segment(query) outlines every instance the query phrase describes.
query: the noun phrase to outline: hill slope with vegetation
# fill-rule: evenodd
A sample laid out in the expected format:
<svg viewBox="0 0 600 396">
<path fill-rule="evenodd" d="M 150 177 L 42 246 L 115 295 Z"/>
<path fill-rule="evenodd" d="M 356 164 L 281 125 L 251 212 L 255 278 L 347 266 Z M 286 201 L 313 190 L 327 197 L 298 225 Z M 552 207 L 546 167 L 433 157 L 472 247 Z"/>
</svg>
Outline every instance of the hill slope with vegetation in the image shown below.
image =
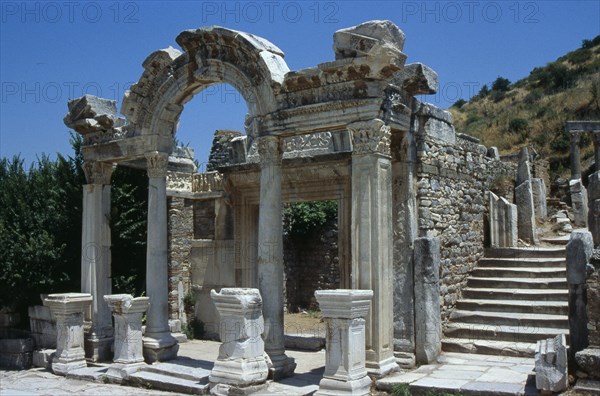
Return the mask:
<svg viewBox="0 0 600 396">
<path fill-rule="evenodd" d="M 527 77 L 513 83 L 502 77 L 498 77 L 490 86 L 484 85 L 478 94 L 467 101 L 460 99 L 450 107 L 449 111 L 453 114 L 456 130 L 479 138 L 487 147 L 496 146 L 502 154 L 514 153 L 524 146 L 534 147 L 537 152 L 550 161 L 550 171 L 552 176 L 563 176 L 568 173 L 570 144 L 564 129 L 565 122 L 569 120 L 600 120 L 600 35 L 592 40 L 584 40 L 581 47 L 542 67 L 535 67 Z M 591 134 L 584 134 L 581 144 L 583 165 L 587 167 L 593 160 L 593 146 Z"/>
</svg>

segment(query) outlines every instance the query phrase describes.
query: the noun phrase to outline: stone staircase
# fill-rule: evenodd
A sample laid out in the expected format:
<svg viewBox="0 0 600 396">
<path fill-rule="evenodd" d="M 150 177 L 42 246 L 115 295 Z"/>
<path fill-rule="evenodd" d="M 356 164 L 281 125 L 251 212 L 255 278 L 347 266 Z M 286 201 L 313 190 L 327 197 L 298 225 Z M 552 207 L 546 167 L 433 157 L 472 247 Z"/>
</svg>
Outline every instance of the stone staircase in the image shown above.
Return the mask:
<svg viewBox="0 0 600 396">
<path fill-rule="evenodd" d="M 463 289 L 462 298 L 457 304 L 444 331 L 442 345 L 443 351 L 524 357 L 534 357 L 536 341 L 564 334 L 568 337 L 568 293 L 566 277 L 565 247 L 536 247 L 534 248 L 509 248 L 487 249 L 485 258 L 480 259 L 478 266 L 468 278 L 467 287 Z"/>
</svg>

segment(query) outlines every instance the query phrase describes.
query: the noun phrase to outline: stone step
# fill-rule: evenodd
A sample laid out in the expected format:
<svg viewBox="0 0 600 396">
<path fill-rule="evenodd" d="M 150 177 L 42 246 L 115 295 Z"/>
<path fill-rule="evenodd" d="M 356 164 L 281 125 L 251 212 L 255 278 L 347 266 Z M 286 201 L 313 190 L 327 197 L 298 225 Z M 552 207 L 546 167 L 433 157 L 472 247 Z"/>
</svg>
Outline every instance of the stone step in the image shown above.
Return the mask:
<svg viewBox="0 0 600 396">
<path fill-rule="evenodd" d="M 481 258 L 478 263 L 478 267 L 496 267 L 519 268 L 523 267 L 528 268 L 566 268 L 566 258 L 514 258 L 510 257 L 498 258 L 487 258 Z"/>
<path fill-rule="evenodd" d="M 477 288 L 504 288 L 527 289 L 567 289 L 567 282 L 565 278 L 516 278 L 518 277 L 510 278 L 488 277 L 469 277 L 467 283 L 468 287 Z"/>
<path fill-rule="evenodd" d="M 139 371 L 127 377 L 127 384 L 143 387 L 186 394 L 193 394 L 200 395 L 209 393 L 209 385 L 192 380 L 179 378 L 168 375 L 145 371 Z"/>
<path fill-rule="evenodd" d="M 504 267 L 479 267 L 472 271 L 471 276 L 483 278 L 492 278 L 496 277 L 507 278 L 559 278 L 566 279 L 566 268 L 548 268 L 522 267 L 518 268 Z"/>
<path fill-rule="evenodd" d="M 471 287 L 465 287 L 462 292 L 464 298 L 471 299 L 506 300 L 516 300 L 559 301 L 563 302 L 568 301 L 568 290 L 564 289 L 543 290 L 537 289 L 522 289 L 493 287 L 489 288 L 483 287 L 479 288 Z"/>
<path fill-rule="evenodd" d="M 536 343 L 514 342 L 491 340 L 470 340 L 459 338 L 444 338 L 442 341 L 442 350 L 446 352 L 454 352 L 502 356 L 525 357 L 534 357 L 535 353 Z"/>
<path fill-rule="evenodd" d="M 485 248 L 485 257 L 522 258 L 566 258 L 566 251 L 564 247 L 530 247 L 528 248 Z"/>
<path fill-rule="evenodd" d="M 508 300 L 474 299 L 462 299 L 457 302 L 456 308 L 460 310 L 485 311 L 492 312 L 515 312 L 522 313 L 543 314 L 568 315 L 568 301 L 562 301 L 516 300 L 506 299 Z"/>
<path fill-rule="evenodd" d="M 478 339 L 487 340 L 517 342 L 534 343 L 543 339 L 555 337 L 556 335 L 563 334 L 568 338 L 569 329 L 518 326 L 498 325 L 493 325 L 477 323 L 466 323 L 450 322 L 444 332 L 444 336 L 450 338 L 457 338 L 469 340 L 476 340 Z"/>
<path fill-rule="evenodd" d="M 471 311 L 455 309 L 450 316 L 450 321 L 458 323 L 474 323 L 490 325 L 494 326 L 499 325 L 504 325 L 534 329 L 538 327 L 549 328 L 568 328 L 568 316 L 564 315 L 538 314 L 528 313 L 506 312 Z"/>
</svg>

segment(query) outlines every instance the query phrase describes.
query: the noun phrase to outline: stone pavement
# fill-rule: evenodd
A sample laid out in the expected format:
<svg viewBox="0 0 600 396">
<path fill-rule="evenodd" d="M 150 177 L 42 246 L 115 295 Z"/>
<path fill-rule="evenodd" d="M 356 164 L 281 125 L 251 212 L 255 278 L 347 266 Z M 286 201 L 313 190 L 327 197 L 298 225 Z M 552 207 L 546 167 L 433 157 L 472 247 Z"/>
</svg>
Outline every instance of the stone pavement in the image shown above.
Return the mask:
<svg viewBox="0 0 600 396">
<path fill-rule="evenodd" d="M 50 370 L 39 368 L 35 368 L 25 371 L 0 371 L 0 396 L 43 395 L 59 395 L 84 394 L 88 396 L 103 395 L 119 396 L 124 395 L 173 395 L 174 393 L 148 389 L 104 383 L 87 381 L 54 375 Z M 319 382 L 323 376 L 325 361 L 325 350 L 316 352 L 294 351 L 285 352 L 296 360 L 297 366 L 294 376 L 275 382 L 270 382 L 268 388 L 255 395 L 303 395 L 310 394 L 317 390 Z M 218 354 L 219 342 L 195 340 L 180 344 L 179 356 L 176 360 L 152 365 L 155 369 L 160 369 L 164 372 L 180 372 L 192 369 L 200 373 L 210 371 Z M 106 369 L 100 366 L 96 369 L 88 367 L 85 376 L 82 372 L 78 375 L 88 379 L 97 378 Z"/>
<path fill-rule="evenodd" d="M 463 395 L 536 395 L 533 358 L 524 358 L 454 353 L 443 353 L 438 359 L 438 364 L 424 365 L 414 370 L 402 373 L 377 381 L 377 389 L 390 392 L 394 384 L 408 384 L 412 392 L 421 393 L 429 390 L 459 392 Z M 175 394 L 154 389 L 147 389 L 70 379 L 52 374 L 49 370 L 37 368 L 25 371 L 0 371 L 0 396 L 41 395 L 68 395 L 72 394 L 99 395 L 171 395 Z M 268 389 L 255 395 L 304 395 L 311 394 L 318 389 L 318 384 L 323 375 L 325 360 L 325 351 L 309 352 L 291 350 L 286 352 L 295 359 L 298 365 L 294 376 L 277 382 L 270 382 Z M 191 341 L 181 344 L 178 360 L 152 365 L 167 370 L 176 363 L 201 370 L 211 370 L 220 343 L 211 341 Z"/>
<path fill-rule="evenodd" d="M 530 358 L 454 353 L 443 353 L 438 359 L 438 364 L 424 365 L 412 371 L 402 373 L 376 381 L 378 390 L 391 391 L 394 384 L 408 384 L 412 393 L 419 393 L 429 391 L 459 392 L 464 395 L 537 395 L 538 393 L 535 387 L 534 359 Z"/>
<path fill-rule="evenodd" d="M 26 396 L 49 395 L 55 396 L 62 395 L 84 395 L 88 396 L 105 395 L 117 396 L 144 395 L 152 396 L 167 395 L 172 396 L 174 393 L 138 388 L 126 387 L 118 385 L 99 383 L 66 378 L 61 376 L 55 375 L 50 371 L 42 368 L 36 368 L 24 371 L 0 371 L 0 396 Z"/>
</svg>

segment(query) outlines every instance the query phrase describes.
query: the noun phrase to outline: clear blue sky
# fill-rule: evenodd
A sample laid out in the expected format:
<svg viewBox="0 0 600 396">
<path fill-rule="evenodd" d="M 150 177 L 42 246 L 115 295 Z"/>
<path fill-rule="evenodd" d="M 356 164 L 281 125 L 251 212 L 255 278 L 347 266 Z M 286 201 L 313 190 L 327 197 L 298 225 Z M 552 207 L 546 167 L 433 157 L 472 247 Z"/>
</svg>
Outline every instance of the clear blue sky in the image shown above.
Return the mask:
<svg viewBox="0 0 600 396">
<path fill-rule="evenodd" d="M 407 63 L 422 62 L 437 70 L 440 82 L 440 93 L 424 99 L 445 109 L 459 98 L 468 98 L 500 75 L 514 81 L 527 76 L 532 67 L 541 66 L 580 46 L 583 39 L 591 39 L 600 33 L 600 1 L 276 1 L 93 1 L 65 1 L 31 2 L 2 0 L 0 26 L 0 78 L 1 82 L 0 115 L 0 158 L 19 154 L 30 163 L 40 154 L 71 153 L 68 131 L 62 121 L 69 99 L 88 93 L 116 100 L 120 103 L 124 90 L 141 76 L 143 60 L 153 51 L 170 46 L 178 47 L 174 38 L 183 30 L 212 25 L 218 25 L 248 32 L 267 38 L 285 52 L 285 59 L 292 71 L 333 60 L 332 35 L 336 30 L 374 19 L 391 19 L 407 34 L 404 53 L 408 55 Z M 215 129 L 241 129 L 246 110 L 245 104 L 239 95 L 228 86 L 217 86 L 199 94 L 185 106 L 177 137 L 195 148 L 199 162 L 205 161 Z"/>
</svg>

